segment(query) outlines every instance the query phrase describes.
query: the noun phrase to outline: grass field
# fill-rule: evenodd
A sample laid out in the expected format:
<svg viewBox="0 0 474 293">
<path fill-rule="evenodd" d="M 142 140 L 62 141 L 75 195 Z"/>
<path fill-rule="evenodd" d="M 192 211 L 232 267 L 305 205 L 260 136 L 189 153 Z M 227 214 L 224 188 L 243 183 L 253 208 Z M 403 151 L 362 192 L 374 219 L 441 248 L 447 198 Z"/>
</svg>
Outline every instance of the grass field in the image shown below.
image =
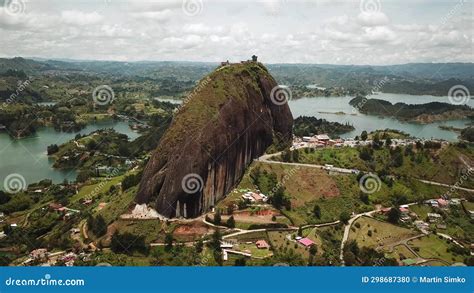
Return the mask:
<svg viewBox="0 0 474 293">
<path fill-rule="evenodd" d="M 413 212 L 417 214 L 419 219 L 422 220 L 426 220 L 427 218 L 427 214 L 432 212 L 432 208 L 430 206 L 424 205 L 411 205 L 409 209 Z"/>
<path fill-rule="evenodd" d="M 162 226 L 159 220 L 137 220 L 133 221 L 127 220 L 116 220 L 112 226 L 121 233 L 129 232 L 137 236 L 145 236 L 145 242 L 148 243 L 156 241 L 159 237 L 163 238 L 165 235 L 159 235 L 162 229 Z"/>
<path fill-rule="evenodd" d="M 470 211 L 474 211 L 474 202 L 465 201 L 462 203 L 465 209 Z"/>
<path fill-rule="evenodd" d="M 427 235 L 427 236 L 413 240 L 408 243 L 420 256 L 427 259 L 432 258 L 440 259 L 450 263 L 458 262 L 462 262 L 463 257 L 455 255 L 447 251 L 450 245 L 445 239 L 441 239 L 435 235 Z"/>
<path fill-rule="evenodd" d="M 286 235 L 291 233 L 280 231 L 270 231 L 266 233 L 268 233 L 268 237 L 272 246 L 276 249 L 281 250 L 285 249 L 285 248 L 294 250 L 296 254 L 303 256 L 303 258 L 307 258 L 309 255 L 309 250 L 300 244 L 299 244 L 295 241 L 287 240 Z M 319 246 L 317 250 L 321 250 Z"/>
<path fill-rule="evenodd" d="M 96 210 L 96 214 L 101 214 L 107 222 L 111 222 L 113 220 L 117 219 L 119 216 L 127 211 L 131 203 L 133 203 L 136 193 L 136 189 L 139 187 L 134 187 L 124 192 L 120 192 L 119 194 L 103 198 L 100 200 L 106 203 L 105 207 L 100 210 Z"/>
<path fill-rule="evenodd" d="M 404 245 L 398 245 L 393 247 L 393 251 L 392 252 L 388 252 L 387 254 L 389 257 L 397 259 L 399 261 L 403 259 L 411 259 L 416 258 L 416 255 L 412 252 Z"/>
<path fill-rule="evenodd" d="M 327 164 L 345 168 L 354 168 L 363 171 L 368 171 L 375 172 L 383 169 L 393 174 L 398 175 L 408 176 L 450 184 L 456 183 L 461 175 L 461 171 L 466 168 L 459 158 L 462 156 L 469 158 L 474 157 L 474 147 L 469 145 L 464 148 L 453 145 L 449 145 L 437 150 L 416 150 L 413 155 L 403 154 L 403 165 L 399 167 L 393 167 L 389 150 L 385 147 L 374 151 L 372 161 L 364 161 L 359 156 L 359 148 L 349 148 L 351 147 L 315 149 L 314 151 L 299 151 L 299 162 L 322 165 Z M 460 185 L 470 188 L 474 188 L 474 178 L 468 178 Z"/>
<path fill-rule="evenodd" d="M 380 221 L 367 217 L 362 217 L 355 221 L 351 228 L 349 239 L 355 239 L 360 246 L 365 246 L 374 248 L 380 246 L 385 246 L 396 243 L 404 239 L 417 235 L 418 233 L 408 229 L 393 225 L 389 223 Z M 372 236 L 368 235 L 371 230 Z M 360 224 L 360 228 L 356 227 Z"/>
<path fill-rule="evenodd" d="M 239 243 L 232 249 L 245 252 L 248 252 L 252 254 L 252 257 L 261 258 L 269 257 L 273 255 L 272 251 L 269 249 L 259 249 L 257 248 L 255 243 L 249 244 L 243 243 Z"/>
<path fill-rule="evenodd" d="M 118 177 L 113 177 L 109 179 L 103 178 L 98 179 L 98 182 L 96 182 L 92 184 L 86 185 L 81 188 L 78 193 L 74 195 L 71 199 L 71 202 L 76 202 L 86 198 L 90 198 L 98 195 L 98 194 L 107 192 L 110 188 L 111 186 L 116 185 L 122 181 L 124 176 L 116 176 Z"/>
</svg>

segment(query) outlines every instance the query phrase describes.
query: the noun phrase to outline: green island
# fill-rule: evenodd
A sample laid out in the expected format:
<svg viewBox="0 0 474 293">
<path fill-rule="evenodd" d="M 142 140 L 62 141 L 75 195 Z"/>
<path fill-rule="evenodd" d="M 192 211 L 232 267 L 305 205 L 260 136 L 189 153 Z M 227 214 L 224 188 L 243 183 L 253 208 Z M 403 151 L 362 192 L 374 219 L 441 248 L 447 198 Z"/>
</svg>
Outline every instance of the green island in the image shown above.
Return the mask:
<svg viewBox="0 0 474 293">
<path fill-rule="evenodd" d="M 474 111 L 472 108 L 466 105 L 457 105 L 437 102 L 433 102 L 422 104 L 411 104 L 399 103 L 393 104 L 388 101 L 377 99 L 368 99 L 360 96 L 353 99 L 348 103 L 362 113 L 370 115 L 377 115 L 385 117 L 393 117 L 400 120 L 422 123 L 431 123 L 437 121 L 453 120 L 473 115 Z"/>
</svg>

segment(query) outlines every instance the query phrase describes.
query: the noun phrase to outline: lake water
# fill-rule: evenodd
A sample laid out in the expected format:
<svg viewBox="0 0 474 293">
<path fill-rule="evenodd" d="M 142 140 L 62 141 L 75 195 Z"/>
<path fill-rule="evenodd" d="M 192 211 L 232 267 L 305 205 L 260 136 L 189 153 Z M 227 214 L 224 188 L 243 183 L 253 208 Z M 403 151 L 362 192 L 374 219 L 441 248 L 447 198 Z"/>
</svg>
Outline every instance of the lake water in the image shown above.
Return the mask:
<svg viewBox="0 0 474 293">
<path fill-rule="evenodd" d="M 365 115 L 358 112 L 348 103 L 353 97 L 314 97 L 289 101 L 289 105 L 294 117 L 303 116 L 313 116 L 331 121 L 350 124 L 356 127 L 354 131 L 341 135 L 345 138 L 353 138 L 364 130 L 370 131 L 387 128 L 398 129 L 420 138 L 439 138 L 451 141 L 457 140 L 457 133 L 440 129 L 438 125 L 443 125 L 464 128 L 469 120 L 459 120 L 426 124 L 406 123 L 394 119 Z M 48 157 L 46 153 L 47 146 L 53 144 L 61 144 L 74 138 L 77 133 L 70 133 L 58 132 L 51 128 L 43 128 L 38 130 L 36 136 L 17 140 L 12 139 L 4 132 L 0 132 L 0 189 L 3 189 L 4 180 L 9 174 L 17 173 L 23 176 L 28 184 L 47 178 L 52 179 L 54 183 L 62 182 L 65 178 L 69 180 L 75 180 L 77 173 L 73 170 L 58 170 L 52 168 L 52 162 Z M 416 96 L 384 93 L 370 96 L 370 98 L 384 99 L 393 103 L 402 102 L 410 104 L 425 103 L 434 101 L 449 102 L 448 97 Z M 113 128 L 117 131 L 128 135 L 131 141 L 140 135 L 131 130 L 126 122 L 118 121 L 105 121 L 89 125 L 78 133 L 87 134 L 96 130 L 106 128 Z M 474 108 L 474 102 L 471 98 L 467 104 Z M 346 115 L 330 114 L 343 111 Z"/>
<path fill-rule="evenodd" d="M 69 180 L 75 180 L 77 173 L 73 170 L 59 170 L 52 168 L 53 161 L 47 155 L 46 151 L 48 145 L 55 144 L 59 145 L 74 138 L 77 133 L 87 134 L 99 129 L 112 128 L 121 133 L 126 134 L 131 141 L 140 135 L 131 130 L 127 123 L 122 121 L 103 121 L 90 125 L 78 132 L 74 133 L 58 132 L 51 128 L 42 128 L 38 130 L 35 136 L 21 139 L 12 139 L 6 132 L 0 132 L 0 189 L 4 189 L 3 186 L 5 178 L 9 175 L 15 173 L 19 174 L 24 177 L 27 184 L 39 181 L 47 178 L 52 180 L 56 183 L 62 182 L 65 178 Z"/>
<path fill-rule="evenodd" d="M 353 107 L 349 105 L 349 101 L 354 97 L 323 97 L 303 98 L 290 101 L 289 105 L 294 117 L 303 116 L 313 116 L 334 122 L 347 123 L 356 127 L 354 131 L 340 135 L 344 138 L 352 138 L 360 134 L 363 130 L 370 131 L 388 128 L 401 130 L 413 136 L 421 138 L 437 138 L 452 141 L 457 140 L 458 133 L 451 131 L 443 130 L 439 128 L 440 125 L 451 126 L 459 128 L 464 128 L 469 121 L 469 119 L 438 122 L 427 124 L 422 124 L 402 122 L 392 118 L 385 118 L 362 114 Z M 421 104 L 435 101 L 449 103 L 448 97 L 423 96 L 381 93 L 369 96 L 369 98 L 375 98 L 389 101 L 393 103 L 401 102 L 409 104 Z M 474 100 L 471 98 L 466 104 L 474 108 Z M 333 114 L 337 112 L 343 112 L 347 115 L 337 114 Z"/>
</svg>

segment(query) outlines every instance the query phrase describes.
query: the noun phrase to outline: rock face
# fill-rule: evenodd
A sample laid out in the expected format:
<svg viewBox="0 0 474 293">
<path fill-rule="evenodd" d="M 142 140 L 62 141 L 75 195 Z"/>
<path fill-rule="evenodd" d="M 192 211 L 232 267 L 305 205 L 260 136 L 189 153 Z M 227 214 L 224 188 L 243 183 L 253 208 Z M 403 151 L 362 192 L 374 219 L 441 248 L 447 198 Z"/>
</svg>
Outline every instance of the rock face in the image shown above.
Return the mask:
<svg viewBox="0 0 474 293">
<path fill-rule="evenodd" d="M 240 181 L 247 167 L 253 159 L 262 155 L 269 146 L 273 144 L 282 147 L 291 145 L 293 117 L 284 98 L 284 88 L 280 88 L 264 66 L 256 62 L 248 62 L 242 64 L 224 65 L 203 79 L 183 103 L 150 159 L 144 170 L 143 175 L 136 198 L 138 204 L 154 202 L 156 210 L 165 217 L 196 217 L 207 211 L 236 186 Z"/>
</svg>

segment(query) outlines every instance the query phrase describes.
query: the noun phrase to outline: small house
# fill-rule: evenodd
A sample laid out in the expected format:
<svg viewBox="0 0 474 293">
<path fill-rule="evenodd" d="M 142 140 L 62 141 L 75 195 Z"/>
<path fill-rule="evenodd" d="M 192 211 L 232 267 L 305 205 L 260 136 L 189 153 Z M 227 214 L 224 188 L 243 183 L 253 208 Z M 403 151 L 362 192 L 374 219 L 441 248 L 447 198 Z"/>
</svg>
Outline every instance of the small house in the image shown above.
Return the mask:
<svg viewBox="0 0 474 293">
<path fill-rule="evenodd" d="M 320 135 L 316 135 L 317 140 L 324 143 L 328 143 L 330 139 L 330 137 L 326 134 L 322 134 Z"/>
<path fill-rule="evenodd" d="M 50 203 L 49 206 L 50 209 L 55 211 L 59 211 L 62 207 L 62 205 L 58 203 Z"/>
<path fill-rule="evenodd" d="M 429 219 L 429 221 L 433 223 L 433 222 L 437 222 L 441 220 L 442 218 L 442 216 L 440 214 L 436 213 L 428 213 L 427 215 Z"/>
<path fill-rule="evenodd" d="M 256 245 L 258 249 L 269 249 L 270 247 L 270 245 L 264 240 L 258 240 L 257 242 L 256 240 Z"/>
<path fill-rule="evenodd" d="M 302 238 L 298 240 L 299 243 L 306 247 L 310 247 L 308 246 L 314 245 L 314 243 L 311 239 L 307 238 Z"/>
<path fill-rule="evenodd" d="M 448 201 L 442 198 L 438 198 L 440 199 L 437 199 L 438 207 L 443 208 L 448 206 Z"/>
<path fill-rule="evenodd" d="M 34 260 L 43 260 L 47 259 L 48 255 L 48 252 L 46 248 L 38 248 L 40 249 L 36 249 L 32 251 L 31 251 L 29 256 Z"/>
</svg>

